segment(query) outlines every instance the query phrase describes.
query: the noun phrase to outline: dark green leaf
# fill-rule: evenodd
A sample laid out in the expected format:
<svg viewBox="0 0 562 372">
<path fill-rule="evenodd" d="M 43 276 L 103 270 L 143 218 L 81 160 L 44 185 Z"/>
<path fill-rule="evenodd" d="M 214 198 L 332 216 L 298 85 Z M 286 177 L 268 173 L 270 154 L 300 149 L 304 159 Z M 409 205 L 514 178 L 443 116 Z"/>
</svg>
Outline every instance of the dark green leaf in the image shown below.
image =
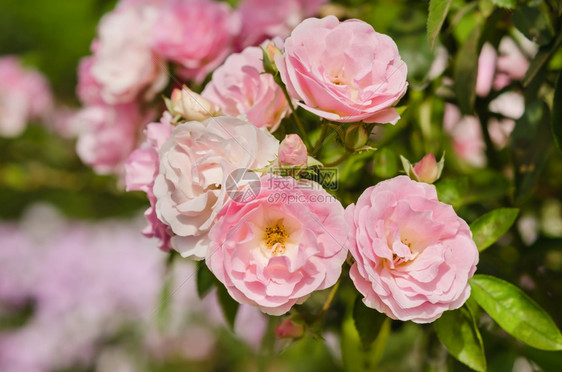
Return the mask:
<svg viewBox="0 0 562 372">
<path fill-rule="evenodd" d="M 450 7 L 452 0 L 430 0 L 429 7 L 429 13 L 427 21 L 427 36 L 431 49 L 433 49 L 437 38 L 441 29 Z"/>
<path fill-rule="evenodd" d="M 217 294 L 220 306 L 227 323 L 231 329 L 234 329 L 234 325 L 237 313 L 239 307 L 239 303 L 234 300 L 223 285 L 217 285 Z"/>
<path fill-rule="evenodd" d="M 536 348 L 546 350 L 562 350 L 562 336 L 555 323 L 543 309 L 514 285 L 492 276 L 484 275 L 476 275 L 469 281 L 472 291 L 472 296 L 478 303 L 504 330 L 520 340 Z"/>
<path fill-rule="evenodd" d="M 478 46 L 481 33 L 481 26 L 477 23 L 469 37 L 462 45 L 456 56 L 456 60 L 454 70 L 455 90 L 459 106 L 463 114 L 472 115 L 474 110 L 476 82 L 478 67 L 478 59 L 479 51 Z"/>
<path fill-rule="evenodd" d="M 353 320 L 361 341 L 364 348 L 368 348 L 376 338 L 379 333 L 383 323 L 387 317 L 381 313 L 364 305 L 360 297 L 357 298 L 354 304 L 353 313 Z"/>
<path fill-rule="evenodd" d="M 540 47 L 537 53 L 531 63 L 522 81 L 523 87 L 528 87 L 532 83 L 535 78 L 544 67 L 547 66 L 547 63 L 557 50 L 562 43 L 562 36 L 559 36 L 553 44 L 547 45 Z"/>
<path fill-rule="evenodd" d="M 486 371 L 486 361 L 482 339 L 476 325 L 472 315 L 467 308 L 461 307 L 460 309 L 444 312 L 442 316 L 436 321 L 433 324 L 439 339 L 453 357 L 476 371 Z"/>
<path fill-rule="evenodd" d="M 515 208 L 501 208 L 492 211 L 480 217 L 471 224 L 470 228 L 473 234 L 473 238 L 480 252 L 487 248 L 494 243 L 509 230 L 518 215 L 519 209 Z"/>
<path fill-rule="evenodd" d="M 515 0 L 491 0 L 494 4 L 500 7 L 511 9 L 515 8 L 517 1 Z"/>
<path fill-rule="evenodd" d="M 537 7 L 523 7 L 514 11 L 513 16 L 513 20 L 515 27 L 529 39 L 534 42 L 540 45 L 546 45 L 552 40 L 553 34 L 549 21 L 548 15 L 539 8 Z"/>
<path fill-rule="evenodd" d="M 555 90 L 552 108 L 552 130 L 555 142 L 558 149 L 562 151 L 562 94 L 562 72 L 558 77 L 556 85 Z"/>
<path fill-rule="evenodd" d="M 438 196 L 440 201 L 444 203 L 449 204 L 456 208 L 460 207 L 464 202 L 465 197 L 466 199 L 468 188 L 468 178 L 463 177 L 458 179 L 443 179 L 439 181 L 436 185 Z"/>
<path fill-rule="evenodd" d="M 215 278 L 206 265 L 204 261 L 199 261 L 197 267 L 196 279 L 197 281 L 197 291 L 200 298 L 203 299 L 209 292 L 213 287 L 215 283 Z"/>
<path fill-rule="evenodd" d="M 525 113 L 521 118 L 516 121 L 516 125 L 511 135 L 510 148 L 511 156 L 513 160 L 515 177 L 515 199 L 519 204 L 526 199 L 531 191 L 547 159 L 551 146 L 550 112 L 548 107 L 544 102 L 536 101 L 530 104 L 527 104 Z"/>
</svg>

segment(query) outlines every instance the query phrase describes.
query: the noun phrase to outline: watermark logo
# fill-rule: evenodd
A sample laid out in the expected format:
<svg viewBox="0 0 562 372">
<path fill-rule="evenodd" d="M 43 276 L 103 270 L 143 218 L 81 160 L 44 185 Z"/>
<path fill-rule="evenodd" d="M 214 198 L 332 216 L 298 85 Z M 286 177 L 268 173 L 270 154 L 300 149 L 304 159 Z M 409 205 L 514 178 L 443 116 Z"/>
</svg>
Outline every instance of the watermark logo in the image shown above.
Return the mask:
<svg viewBox="0 0 562 372">
<path fill-rule="evenodd" d="M 260 192 L 261 184 L 259 176 L 254 172 L 245 168 L 240 168 L 233 171 L 227 176 L 225 184 L 227 195 L 233 200 L 240 203 L 246 203 L 255 199 Z"/>
</svg>

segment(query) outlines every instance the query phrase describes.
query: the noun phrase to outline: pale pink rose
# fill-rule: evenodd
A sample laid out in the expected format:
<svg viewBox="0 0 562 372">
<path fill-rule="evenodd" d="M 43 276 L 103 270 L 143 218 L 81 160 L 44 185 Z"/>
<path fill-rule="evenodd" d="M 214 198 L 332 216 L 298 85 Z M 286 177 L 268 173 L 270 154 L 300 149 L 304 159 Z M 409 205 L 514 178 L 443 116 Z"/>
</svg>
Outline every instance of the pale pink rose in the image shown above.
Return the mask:
<svg viewBox="0 0 562 372">
<path fill-rule="evenodd" d="M 444 311 L 459 308 L 468 299 L 470 292 L 468 281 L 475 272 L 478 261 L 478 252 L 467 223 L 458 217 L 451 206 L 438 201 L 435 186 L 414 181 L 405 176 L 399 176 L 366 189 L 355 205 L 350 205 L 346 210 L 346 218 L 350 228 L 349 243 L 350 251 L 356 262 L 351 267 L 350 276 L 359 292 L 364 296 L 363 301 L 366 305 L 384 313 L 394 319 L 419 323 L 429 323 L 439 318 Z"/>
<path fill-rule="evenodd" d="M 160 14 L 155 22 L 150 36 L 153 50 L 159 55 L 167 59 L 178 63 L 182 68 L 179 73 L 186 79 L 192 79 L 199 83 L 203 81 L 207 74 L 218 66 L 231 51 L 233 39 L 239 31 L 240 25 L 239 17 L 232 13 L 228 4 L 206 0 L 169 0 L 162 8 Z"/>
<path fill-rule="evenodd" d="M 100 94 L 105 103 L 112 104 L 130 102 L 138 98 L 142 92 L 145 99 L 150 99 L 166 85 L 168 79 L 165 61 L 159 60 L 151 50 L 149 42 L 151 29 L 158 12 L 157 8 L 146 6 L 120 7 L 108 14 L 101 20 L 98 30 L 98 39 L 94 42 L 92 47 L 95 57 L 89 69 L 89 74 L 100 86 Z"/>
<path fill-rule="evenodd" d="M 495 118 L 491 118 L 488 123 L 488 129 L 491 140 L 495 146 L 499 149 L 503 148 L 508 144 L 510 137 L 511 133 L 515 127 L 516 124 L 514 120 L 506 118 L 499 120 Z"/>
<path fill-rule="evenodd" d="M 304 19 L 316 15 L 323 4 L 327 3 L 327 0 L 243 0 L 240 4 L 238 8 L 242 21 L 242 27 L 237 43 L 241 49 L 248 46 L 259 45 L 262 41 L 276 37 L 286 38 L 293 29 Z"/>
<path fill-rule="evenodd" d="M 265 127 L 272 131 L 278 128 L 281 121 L 289 112 L 289 106 L 280 87 L 276 84 L 271 74 L 265 74 L 263 64 L 263 51 L 257 47 L 249 47 L 240 53 L 230 55 L 222 66 L 215 70 L 210 81 L 202 92 L 202 96 L 217 104 L 226 115 L 237 116 L 241 114 L 245 114 L 249 122 L 258 127 Z"/>
<path fill-rule="evenodd" d="M 322 19 L 309 18 L 297 26 L 285 41 L 284 56 L 275 56 L 275 62 L 291 96 L 302 101 L 299 105 L 311 112 L 326 119 L 339 122 L 396 123 L 400 117 L 396 109 L 392 108 L 407 91 L 407 67 L 400 57 L 396 44 L 390 37 L 375 32 L 370 24 L 354 19 L 341 22 L 334 16 L 328 16 Z"/>
<path fill-rule="evenodd" d="M 523 114 L 525 110 L 525 100 L 522 94 L 518 92 L 510 91 L 511 92 L 506 92 L 500 95 L 490 102 L 489 107 L 489 111 L 500 114 L 507 118 L 515 119 L 519 119 Z"/>
<path fill-rule="evenodd" d="M 237 169 L 261 169 L 274 160 L 277 153 L 279 143 L 271 134 L 241 119 L 223 116 L 207 119 L 202 122 L 188 122 L 176 126 L 167 142 L 160 149 L 160 168 L 154 184 L 153 190 L 157 200 L 156 207 L 158 218 L 169 226 L 175 235 L 171 240 L 171 246 L 185 257 L 201 259 L 207 255 L 209 243 L 207 234 L 227 198 L 226 181 L 228 174 Z"/>
<path fill-rule="evenodd" d="M 497 63 L 498 71 L 507 74 L 511 80 L 521 80 L 525 75 L 529 67 L 530 63 L 529 59 L 524 55 L 519 47 L 511 37 L 504 37 L 501 41 L 499 47 L 499 55 Z"/>
<path fill-rule="evenodd" d="M 17 136 L 23 132 L 28 122 L 34 119 L 41 119 L 45 120 L 51 112 L 53 105 L 53 99 L 48 82 L 39 72 L 31 70 L 24 69 L 17 57 L 8 56 L 0 58 L 0 136 L 12 137 Z"/>
<path fill-rule="evenodd" d="M 215 104 L 199 94 L 194 92 L 185 85 L 181 89 L 175 88 L 172 93 L 171 98 L 172 109 L 175 114 L 179 115 L 184 119 L 188 121 L 202 121 L 210 117 L 221 115 L 220 110 Z"/>
<path fill-rule="evenodd" d="M 347 230 L 342 204 L 317 185 L 303 185 L 291 178 L 268 175 L 261 178 L 261 188 L 254 199 L 245 203 L 239 203 L 233 200 L 224 206 L 209 234 L 211 245 L 206 261 L 208 267 L 236 301 L 257 306 L 264 312 L 271 315 L 280 315 L 289 311 L 293 305 L 303 302 L 312 292 L 330 287 L 335 284 L 341 273 L 341 267 L 347 256 L 346 238 Z"/>
<path fill-rule="evenodd" d="M 479 96 L 484 97 L 489 94 L 493 84 L 496 71 L 496 65 L 498 57 L 495 49 L 491 44 L 486 42 L 483 46 L 478 60 L 478 71 L 476 85 L 476 94 Z"/>
<path fill-rule="evenodd" d="M 306 165 L 308 157 L 307 149 L 301 138 L 296 134 L 290 134 L 285 136 L 279 147 L 279 152 L 278 156 L 280 165 L 287 165 L 291 166 Z"/>
<path fill-rule="evenodd" d="M 458 156 L 464 161 L 473 166 L 478 167 L 483 167 L 486 163 L 485 149 L 486 149 L 479 120 L 473 116 L 461 116 L 460 110 L 455 106 L 451 104 L 446 104 L 443 122 L 445 131 L 449 134 L 452 140 L 453 149 Z"/>
<path fill-rule="evenodd" d="M 73 119 L 80 128 L 76 151 L 81 160 L 100 174 L 119 173 L 123 172 L 123 165 L 136 144 L 138 128 L 142 125 L 142 118 L 136 105 L 132 103 L 113 106 L 105 105 L 89 106 L 79 111 Z"/>
<path fill-rule="evenodd" d="M 142 191 L 146 193 L 150 203 L 150 207 L 146 210 L 144 214 L 148 224 L 143 231 L 143 235 L 149 238 L 153 237 L 159 239 L 159 248 L 164 251 L 170 251 L 170 239 L 172 234 L 169 227 L 158 219 L 154 208 L 156 201 L 153 192 L 154 181 L 158 173 L 159 165 L 159 153 L 160 149 L 166 140 L 170 137 L 173 127 L 170 123 L 172 118 L 170 114 L 165 112 L 160 122 L 154 123 L 150 123 L 145 130 L 145 142 L 138 148 L 131 153 L 125 165 L 125 181 L 127 191 Z"/>
</svg>

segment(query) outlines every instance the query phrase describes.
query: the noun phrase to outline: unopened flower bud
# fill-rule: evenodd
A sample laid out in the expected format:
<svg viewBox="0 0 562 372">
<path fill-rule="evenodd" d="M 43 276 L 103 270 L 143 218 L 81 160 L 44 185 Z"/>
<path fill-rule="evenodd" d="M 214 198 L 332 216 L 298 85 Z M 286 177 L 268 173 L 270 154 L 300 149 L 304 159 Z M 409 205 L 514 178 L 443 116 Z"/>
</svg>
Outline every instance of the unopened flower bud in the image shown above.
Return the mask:
<svg viewBox="0 0 562 372">
<path fill-rule="evenodd" d="M 262 46 L 263 54 L 263 60 L 264 70 L 266 73 L 270 73 L 274 75 L 278 74 L 278 69 L 275 64 L 274 60 L 276 55 L 281 55 L 282 53 L 280 49 L 272 42 L 267 42 L 266 46 Z"/>
<path fill-rule="evenodd" d="M 289 134 L 282 141 L 279 146 L 278 154 L 280 165 L 297 166 L 302 165 L 306 165 L 308 157 L 307 154 L 307 149 L 301 138 L 296 134 Z"/>
<path fill-rule="evenodd" d="M 174 89 L 171 97 L 171 101 L 173 113 L 181 116 L 188 121 L 202 121 L 210 117 L 215 116 L 219 113 L 219 109 L 210 101 L 204 98 L 187 87 L 185 85 L 182 89 Z"/>
<path fill-rule="evenodd" d="M 285 338 L 293 338 L 293 339 L 302 337 L 304 333 L 304 329 L 303 325 L 294 323 L 291 318 L 285 318 L 275 329 L 276 336 L 282 339 Z"/>
<path fill-rule="evenodd" d="M 439 179 L 441 175 L 444 165 L 444 155 L 439 162 L 437 162 L 434 155 L 430 153 L 425 156 L 414 166 L 405 158 L 401 156 L 401 159 L 406 173 L 411 179 L 422 182 L 428 183 L 432 183 Z"/>
<path fill-rule="evenodd" d="M 345 135 L 344 144 L 348 149 L 352 150 L 356 150 L 366 145 L 367 141 L 368 141 L 369 135 L 366 130 L 362 124 L 353 124 L 346 130 Z"/>
</svg>

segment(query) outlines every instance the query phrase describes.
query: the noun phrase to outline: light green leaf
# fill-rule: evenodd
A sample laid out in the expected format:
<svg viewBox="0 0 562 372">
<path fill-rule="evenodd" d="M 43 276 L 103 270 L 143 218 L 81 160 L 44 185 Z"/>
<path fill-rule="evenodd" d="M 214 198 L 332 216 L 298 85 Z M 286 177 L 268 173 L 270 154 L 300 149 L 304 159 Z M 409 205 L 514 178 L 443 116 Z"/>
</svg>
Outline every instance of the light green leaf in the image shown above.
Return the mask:
<svg viewBox="0 0 562 372">
<path fill-rule="evenodd" d="M 441 202 L 452 205 L 455 209 L 456 208 L 460 207 L 464 202 L 467 195 L 468 187 L 468 178 L 464 177 L 463 178 L 453 179 L 443 179 L 436 183 L 436 187 L 439 199 Z"/>
<path fill-rule="evenodd" d="M 519 209 L 515 208 L 501 208 L 492 211 L 476 219 L 470 226 L 473 236 L 473 238 L 480 252 L 484 250 L 494 243 L 509 230 L 518 215 Z"/>
<path fill-rule="evenodd" d="M 546 350 L 562 350 L 562 335 L 554 322 L 543 309 L 517 287 L 503 280 L 487 275 L 475 275 L 469 282 L 471 286 L 472 296 L 485 311 L 507 332 L 516 338 L 535 348 Z"/>
<path fill-rule="evenodd" d="M 468 115 L 472 115 L 474 111 L 474 106 L 476 94 L 476 81 L 478 69 L 478 63 L 479 49 L 478 47 L 482 29 L 481 25 L 477 23 L 471 33 L 467 40 L 463 43 L 456 56 L 456 60 L 454 70 L 455 90 L 459 106 L 463 114 Z"/>
<path fill-rule="evenodd" d="M 394 177 L 398 172 L 397 159 L 396 155 L 392 149 L 388 147 L 385 147 L 375 153 L 374 155 L 373 162 L 373 172 L 375 176 L 385 179 Z"/>
<path fill-rule="evenodd" d="M 450 7 L 452 0 L 430 0 L 429 7 L 429 13 L 427 23 L 427 36 L 431 49 L 433 49 L 437 38 L 441 29 Z"/>
<path fill-rule="evenodd" d="M 552 130 L 556 145 L 559 150 L 562 151 L 562 105 L 559 103 L 562 102 L 562 72 L 558 77 L 555 89 L 552 108 L 552 121 L 551 119 L 552 126 Z"/>
<path fill-rule="evenodd" d="M 433 323 L 434 328 L 440 341 L 447 349 L 451 355 L 464 364 L 477 371 L 486 371 L 486 361 L 483 343 L 473 317 L 470 311 L 465 307 L 456 310 L 444 312 L 438 320 Z"/>
<path fill-rule="evenodd" d="M 517 5 L 517 1 L 515 0 L 491 0 L 492 2 L 493 3 L 498 6 L 503 8 L 512 9 Z"/>
</svg>

